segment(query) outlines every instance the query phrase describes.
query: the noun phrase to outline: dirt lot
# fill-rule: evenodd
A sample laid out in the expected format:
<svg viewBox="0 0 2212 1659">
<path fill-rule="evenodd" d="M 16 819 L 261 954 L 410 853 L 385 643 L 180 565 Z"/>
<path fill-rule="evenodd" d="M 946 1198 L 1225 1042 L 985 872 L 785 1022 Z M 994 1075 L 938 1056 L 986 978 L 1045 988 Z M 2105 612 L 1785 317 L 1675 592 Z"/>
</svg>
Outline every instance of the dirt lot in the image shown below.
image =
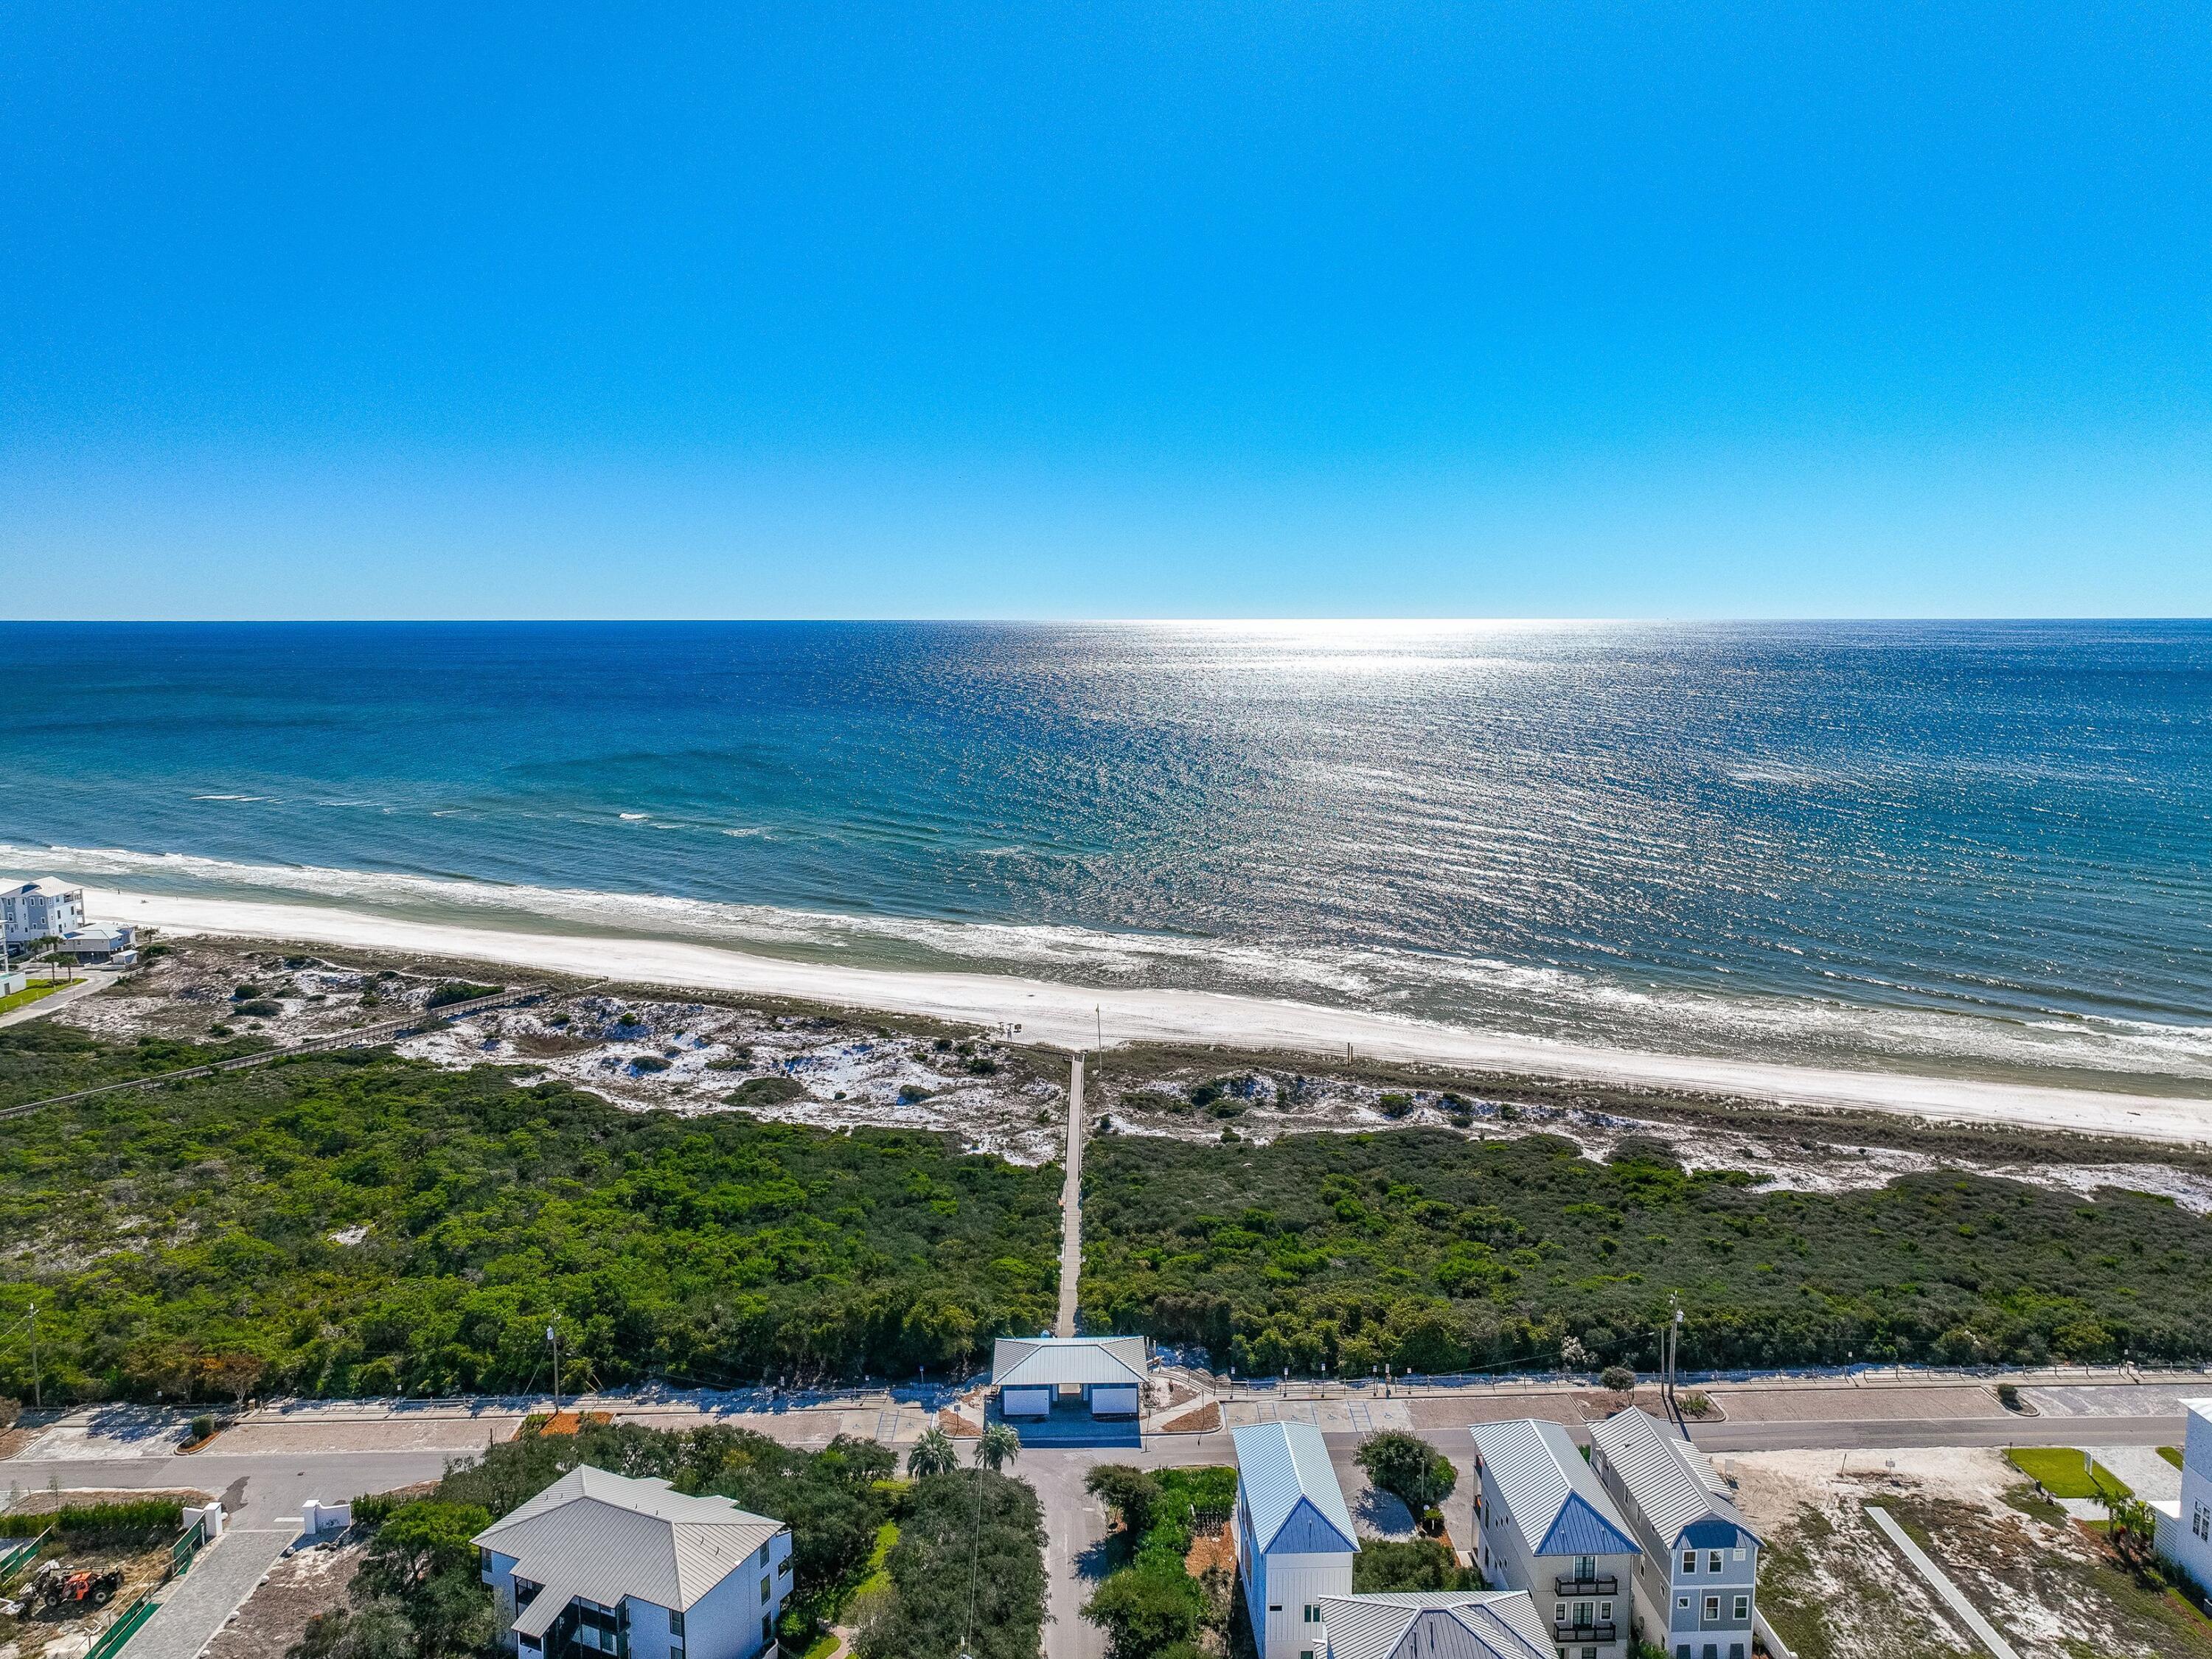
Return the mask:
<svg viewBox="0 0 2212 1659">
<path fill-rule="evenodd" d="M 357 1541 L 335 1547 L 310 1547 L 279 1561 L 204 1650 L 203 1659 L 280 1659 L 301 1638 L 311 1618 L 344 1606 L 365 1547 Z"/>
<path fill-rule="evenodd" d="M 1916 1449 L 1886 1452 L 1755 1454 L 1726 1460 L 1747 1517 L 1769 1541 L 1760 1573 L 1759 1606 L 1802 1659 L 1968 1659 L 1982 1651 L 1969 1632 L 1863 1513 L 1869 1502 L 1887 1509 L 2026 1659 L 2212 1659 L 2212 1630 L 2175 1597 L 2144 1589 L 2117 1563 L 2099 1537 L 2070 1522 L 2054 1506 L 2038 1501 L 1996 1450 Z"/>
<path fill-rule="evenodd" d="M 0 1659 L 76 1659 L 118 1614 L 142 1594 L 161 1582 L 168 1568 L 173 1531 L 165 1531 L 157 1538 L 125 1542 L 88 1542 L 69 1539 L 50 1539 L 40 1553 L 39 1565 L 58 1561 L 70 1571 L 122 1570 L 122 1585 L 101 1605 L 79 1611 L 54 1609 L 33 1616 L 0 1616 Z M 208 1500 L 197 1491 L 132 1491 L 126 1493 L 100 1491 L 40 1491 L 15 1493 L 11 1512 L 38 1514 L 75 1504 L 118 1499 L 167 1498 L 196 1504 Z M 22 1599 L 30 1579 L 27 1575 L 15 1579 L 9 1594 Z"/>
</svg>

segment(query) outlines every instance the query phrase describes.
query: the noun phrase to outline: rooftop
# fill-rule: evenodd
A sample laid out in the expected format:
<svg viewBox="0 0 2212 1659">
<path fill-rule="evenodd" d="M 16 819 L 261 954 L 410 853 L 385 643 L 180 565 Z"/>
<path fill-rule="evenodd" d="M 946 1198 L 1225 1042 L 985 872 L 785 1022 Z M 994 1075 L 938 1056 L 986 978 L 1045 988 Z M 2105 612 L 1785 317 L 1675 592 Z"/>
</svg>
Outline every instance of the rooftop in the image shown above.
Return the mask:
<svg viewBox="0 0 2212 1659">
<path fill-rule="evenodd" d="M 1563 1425 L 1534 1419 L 1475 1425 L 1470 1431 L 1492 1486 L 1535 1554 L 1641 1554 L 1627 1524 Z"/>
<path fill-rule="evenodd" d="M 1553 1638 L 1528 1592 L 1517 1590 L 1432 1594 L 1374 1595 L 1322 1598 L 1322 1620 L 1328 1632 L 1332 1659 L 1410 1659 L 1417 1653 L 1449 1655 L 1451 1659 L 1549 1659 L 1555 1649 Z"/>
<path fill-rule="evenodd" d="M 1659 1535 L 1671 1545 L 1679 1542 L 1685 1531 L 1700 1522 L 1717 1522 L 1756 1538 L 1738 1509 L 1719 1484 L 1705 1455 L 1638 1408 L 1630 1407 L 1596 1425 L 1592 1431 L 1593 1444 L 1607 1460 Z"/>
<path fill-rule="evenodd" d="M 576 1595 L 609 1607 L 629 1596 L 677 1611 L 688 1610 L 785 1528 L 780 1522 L 741 1510 L 727 1498 L 692 1497 L 677 1492 L 664 1480 L 635 1479 L 580 1466 L 477 1536 L 474 1543 L 515 1560 L 515 1575 L 545 1587 L 515 1624 L 526 1634 L 539 1634 Z"/>
<path fill-rule="evenodd" d="M 81 885 L 67 883 L 58 878 L 42 878 L 0 890 L 0 896 L 42 896 L 51 897 L 75 896 L 82 891 Z"/>
<path fill-rule="evenodd" d="M 997 1386 L 1042 1386 L 1136 1385 L 1143 1382 L 1148 1361 L 1146 1339 L 1140 1336 L 1080 1337 L 1000 1338 L 994 1345 L 992 1381 Z"/>
<path fill-rule="evenodd" d="M 1271 1548 L 1304 1503 L 1321 1523 L 1340 1536 L 1342 1549 L 1357 1550 L 1358 1535 L 1320 1431 L 1310 1423 L 1274 1423 L 1239 1427 L 1232 1431 L 1241 1490 L 1261 1550 Z"/>
</svg>

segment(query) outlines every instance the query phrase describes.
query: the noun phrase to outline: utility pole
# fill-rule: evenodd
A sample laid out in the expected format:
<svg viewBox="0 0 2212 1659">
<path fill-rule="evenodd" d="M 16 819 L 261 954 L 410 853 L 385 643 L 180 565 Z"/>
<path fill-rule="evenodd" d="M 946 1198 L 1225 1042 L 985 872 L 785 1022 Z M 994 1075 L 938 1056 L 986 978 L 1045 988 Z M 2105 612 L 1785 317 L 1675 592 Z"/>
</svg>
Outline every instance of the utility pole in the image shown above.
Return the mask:
<svg viewBox="0 0 2212 1659">
<path fill-rule="evenodd" d="M 554 1414 L 557 1416 L 560 1410 L 560 1382 L 557 1334 L 557 1315 L 555 1321 L 548 1323 L 547 1336 L 551 1346 L 552 1363 L 552 1384 Z"/>
<path fill-rule="evenodd" d="M 29 1308 L 29 1340 L 33 1368 L 34 1409 L 42 1407 L 42 1387 L 36 1330 L 37 1309 L 34 1304 Z"/>
</svg>

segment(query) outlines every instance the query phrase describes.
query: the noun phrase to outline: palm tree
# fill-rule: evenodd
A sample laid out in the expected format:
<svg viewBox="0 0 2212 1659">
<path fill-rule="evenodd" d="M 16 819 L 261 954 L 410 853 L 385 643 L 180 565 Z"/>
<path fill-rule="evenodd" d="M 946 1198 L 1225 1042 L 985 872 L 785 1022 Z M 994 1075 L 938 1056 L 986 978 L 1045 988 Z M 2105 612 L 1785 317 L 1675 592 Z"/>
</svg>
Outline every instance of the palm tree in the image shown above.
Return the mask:
<svg viewBox="0 0 2212 1659">
<path fill-rule="evenodd" d="M 1018 1458 L 1021 1449 L 1019 1432 L 1011 1425 L 1002 1421 L 988 1425 L 973 1449 L 975 1465 L 998 1474 Z"/>
<path fill-rule="evenodd" d="M 909 1452 L 907 1464 L 908 1475 L 917 1480 L 952 1472 L 957 1468 L 957 1452 L 949 1436 L 941 1429 L 933 1427 L 925 1431 Z"/>
</svg>

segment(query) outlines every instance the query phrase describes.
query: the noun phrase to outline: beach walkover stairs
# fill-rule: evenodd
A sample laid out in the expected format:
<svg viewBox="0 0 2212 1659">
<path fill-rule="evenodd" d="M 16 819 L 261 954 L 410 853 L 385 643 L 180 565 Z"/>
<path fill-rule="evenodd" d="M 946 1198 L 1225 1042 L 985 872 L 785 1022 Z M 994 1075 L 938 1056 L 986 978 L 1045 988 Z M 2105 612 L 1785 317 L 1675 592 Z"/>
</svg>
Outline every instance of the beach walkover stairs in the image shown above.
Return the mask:
<svg viewBox="0 0 2212 1659">
<path fill-rule="evenodd" d="M 258 1066 L 302 1054 L 370 1046 L 436 1028 L 468 1015 L 532 1002 L 545 995 L 547 988 L 539 985 L 501 991 L 486 996 L 447 1004 L 422 1012 L 211 1063 L 106 1085 L 0 1109 L 0 1121 L 18 1117 L 45 1108 L 127 1090 L 145 1088 Z"/>
</svg>

